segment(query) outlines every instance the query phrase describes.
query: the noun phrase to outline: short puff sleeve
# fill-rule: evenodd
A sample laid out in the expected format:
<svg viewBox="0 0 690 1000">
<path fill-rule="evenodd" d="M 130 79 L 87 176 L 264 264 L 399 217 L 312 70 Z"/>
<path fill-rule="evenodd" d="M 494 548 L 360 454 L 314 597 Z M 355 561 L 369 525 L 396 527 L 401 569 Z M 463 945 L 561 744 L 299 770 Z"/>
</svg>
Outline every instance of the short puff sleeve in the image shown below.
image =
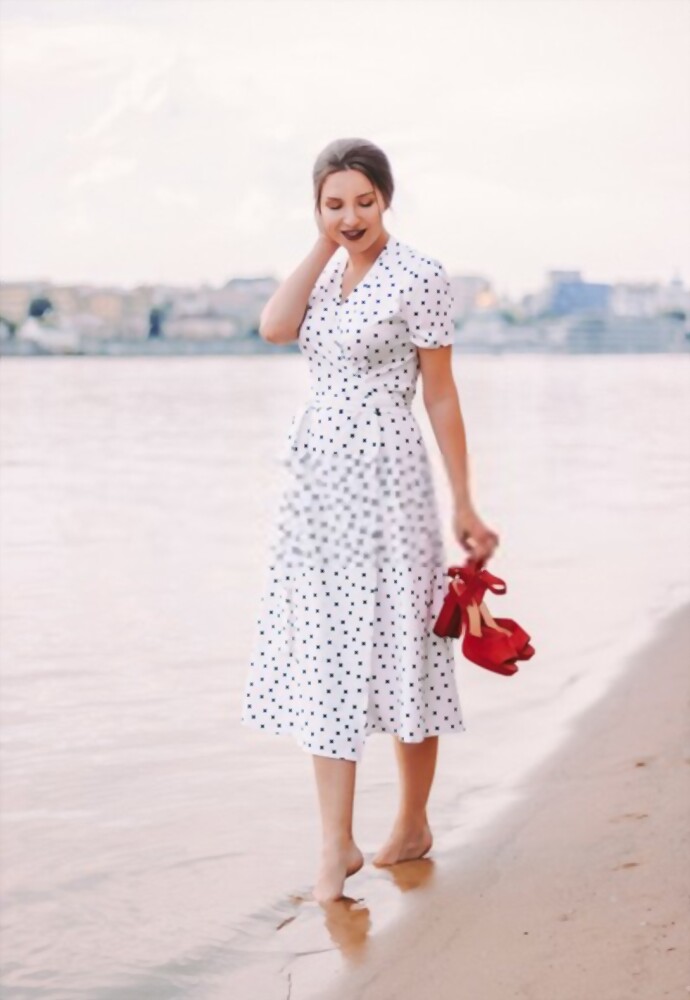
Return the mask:
<svg viewBox="0 0 690 1000">
<path fill-rule="evenodd" d="M 422 348 L 433 348 L 454 344 L 455 330 L 452 315 L 454 302 L 449 279 L 444 267 L 439 261 L 432 261 L 414 277 L 412 285 L 403 290 L 401 305 L 402 316 L 407 322 L 411 342 Z"/>
</svg>

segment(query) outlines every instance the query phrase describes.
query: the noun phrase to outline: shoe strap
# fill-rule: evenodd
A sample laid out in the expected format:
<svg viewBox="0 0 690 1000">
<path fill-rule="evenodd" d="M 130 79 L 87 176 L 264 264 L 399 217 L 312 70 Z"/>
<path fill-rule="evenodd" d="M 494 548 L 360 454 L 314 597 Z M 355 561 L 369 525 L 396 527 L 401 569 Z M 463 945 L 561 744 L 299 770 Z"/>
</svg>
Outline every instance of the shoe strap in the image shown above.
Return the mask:
<svg viewBox="0 0 690 1000">
<path fill-rule="evenodd" d="M 483 563 L 474 563 L 469 560 L 464 566 L 450 565 L 447 575 L 462 580 L 465 586 L 462 590 L 456 586 L 455 590 L 464 606 L 475 601 L 478 605 L 482 600 L 487 589 L 496 594 L 506 594 L 507 586 L 504 580 L 491 573 L 484 568 L 477 569 L 478 565 L 483 567 Z"/>
<path fill-rule="evenodd" d="M 473 603 L 481 603 L 485 589 L 477 579 L 474 583 L 467 583 L 458 578 L 451 580 L 450 586 L 455 592 L 459 603 L 466 608 Z"/>
</svg>

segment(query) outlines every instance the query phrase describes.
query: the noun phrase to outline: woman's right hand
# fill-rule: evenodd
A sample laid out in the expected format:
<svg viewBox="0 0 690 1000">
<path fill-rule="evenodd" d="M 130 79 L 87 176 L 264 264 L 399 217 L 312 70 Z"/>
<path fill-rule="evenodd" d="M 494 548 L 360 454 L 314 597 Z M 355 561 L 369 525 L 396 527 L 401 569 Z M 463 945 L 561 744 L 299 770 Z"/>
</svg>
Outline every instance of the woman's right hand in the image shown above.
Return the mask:
<svg viewBox="0 0 690 1000">
<path fill-rule="evenodd" d="M 326 234 L 323 223 L 323 219 L 318 209 L 315 209 L 314 216 L 319 235 L 319 240 L 324 246 L 324 247 L 334 253 L 340 246 L 338 242 L 333 240 Z"/>
<path fill-rule="evenodd" d="M 453 529 L 455 537 L 469 555 L 471 561 L 484 562 L 493 556 L 495 550 L 499 543 L 499 535 L 486 525 L 471 505 L 466 505 L 455 508 L 453 514 Z"/>
</svg>

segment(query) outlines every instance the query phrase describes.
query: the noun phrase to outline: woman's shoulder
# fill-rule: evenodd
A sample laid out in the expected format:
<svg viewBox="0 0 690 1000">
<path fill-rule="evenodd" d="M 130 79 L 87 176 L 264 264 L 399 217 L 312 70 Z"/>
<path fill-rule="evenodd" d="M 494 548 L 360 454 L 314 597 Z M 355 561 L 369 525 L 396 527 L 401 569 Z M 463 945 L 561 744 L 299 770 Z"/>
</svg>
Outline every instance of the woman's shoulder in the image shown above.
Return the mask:
<svg viewBox="0 0 690 1000">
<path fill-rule="evenodd" d="M 442 261 L 424 250 L 400 240 L 396 240 L 396 261 L 403 272 L 409 273 L 410 279 L 444 274 L 444 267 Z"/>
</svg>

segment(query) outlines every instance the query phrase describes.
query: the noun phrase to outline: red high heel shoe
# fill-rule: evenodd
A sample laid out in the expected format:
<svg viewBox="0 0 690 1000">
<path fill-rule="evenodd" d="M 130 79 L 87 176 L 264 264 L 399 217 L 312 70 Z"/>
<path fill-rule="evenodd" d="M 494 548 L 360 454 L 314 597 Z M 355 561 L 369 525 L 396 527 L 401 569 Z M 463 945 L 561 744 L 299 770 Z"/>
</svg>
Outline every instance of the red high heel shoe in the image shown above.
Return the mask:
<svg viewBox="0 0 690 1000">
<path fill-rule="evenodd" d="M 516 651 L 516 659 L 521 660 L 529 660 L 537 650 L 530 644 L 531 636 L 513 619 L 501 617 L 493 618 L 483 598 L 487 588 L 497 594 L 504 594 L 508 591 L 505 581 L 490 573 L 484 566 L 483 562 L 474 563 L 468 560 L 465 566 L 449 566 L 449 575 L 458 576 L 467 583 L 475 580 L 478 589 L 476 599 L 482 618 L 489 628 L 499 629 L 507 633 Z M 479 580 L 483 584 L 483 588 L 479 588 Z"/>
<path fill-rule="evenodd" d="M 485 569 L 482 562 L 475 563 L 469 558 L 465 566 L 450 566 L 447 575 L 460 580 L 452 581 L 433 629 L 436 635 L 460 638 L 464 621 L 463 609 L 465 609 L 468 627 L 463 645 L 463 652 L 470 660 L 490 669 L 495 669 L 498 663 L 500 673 L 514 674 L 518 668 L 511 669 L 516 660 L 527 660 L 536 652 L 529 642 L 530 636 L 517 622 L 508 618 L 493 618 L 483 598 L 487 589 L 500 595 L 508 591 L 505 582 Z M 488 643 L 492 640 L 492 644 L 483 646 L 485 651 L 491 648 L 488 657 L 492 665 L 479 660 L 485 660 L 479 645 Z M 482 621 L 486 623 L 487 629 L 482 634 Z M 505 638 L 511 646 L 510 651 L 505 644 Z"/>
<path fill-rule="evenodd" d="M 506 631 L 493 628 L 483 629 L 479 604 L 487 585 L 474 574 L 468 574 L 469 580 L 457 578 L 451 580 L 447 602 L 445 602 L 445 615 L 450 617 L 450 626 L 457 629 L 457 620 L 452 617 L 452 601 L 461 617 L 461 627 L 465 625 L 465 632 L 462 644 L 462 652 L 468 660 L 494 672 L 507 676 L 513 675 L 519 670 L 515 663 L 516 652 Z M 438 634 L 438 621 L 434 626 L 434 631 Z"/>
</svg>

